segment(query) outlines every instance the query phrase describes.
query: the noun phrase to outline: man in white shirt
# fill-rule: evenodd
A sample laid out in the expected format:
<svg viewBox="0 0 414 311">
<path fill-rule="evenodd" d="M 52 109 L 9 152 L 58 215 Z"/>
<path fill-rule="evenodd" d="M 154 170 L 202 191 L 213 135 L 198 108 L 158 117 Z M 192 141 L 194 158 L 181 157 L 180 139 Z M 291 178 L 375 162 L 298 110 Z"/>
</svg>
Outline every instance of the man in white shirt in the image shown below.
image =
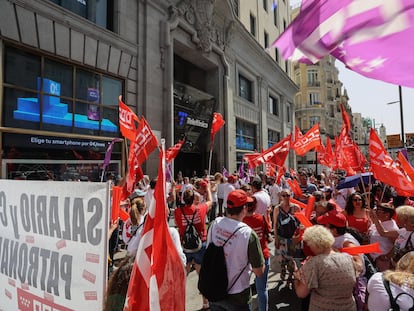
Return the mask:
<svg viewBox="0 0 414 311">
<path fill-rule="evenodd" d="M 251 185 L 252 187 L 253 195 L 256 199 L 257 200 L 257 204 L 256 213 L 259 214 L 266 216 L 269 220 L 268 216 L 269 217 L 271 210 L 271 201 L 270 196 L 262 187 L 262 181 L 259 179 L 255 178 L 252 183 Z"/>
</svg>

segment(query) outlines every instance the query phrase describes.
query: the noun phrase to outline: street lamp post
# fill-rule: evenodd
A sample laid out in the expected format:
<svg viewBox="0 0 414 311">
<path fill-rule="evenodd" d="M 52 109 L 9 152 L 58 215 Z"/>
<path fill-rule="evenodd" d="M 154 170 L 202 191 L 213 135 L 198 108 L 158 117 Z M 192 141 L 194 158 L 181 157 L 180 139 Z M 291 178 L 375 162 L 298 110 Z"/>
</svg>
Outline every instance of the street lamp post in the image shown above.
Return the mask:
<svg viewBox="0 0 414 311">
<path fill-rule="evenodd" d="M 400 100 L 387 103 L 387 105 L 396 104 L 394 103 L 399 103 L 400 107 L 400 116 L 401 134 L 402 137 L 401 137 L 403 148 L 405 148 L 405 141 L 404 122 L 403 106 L 402 95 L 402 88 L 403 87 L 399 86 L 399 99 Z"/>
</svg>

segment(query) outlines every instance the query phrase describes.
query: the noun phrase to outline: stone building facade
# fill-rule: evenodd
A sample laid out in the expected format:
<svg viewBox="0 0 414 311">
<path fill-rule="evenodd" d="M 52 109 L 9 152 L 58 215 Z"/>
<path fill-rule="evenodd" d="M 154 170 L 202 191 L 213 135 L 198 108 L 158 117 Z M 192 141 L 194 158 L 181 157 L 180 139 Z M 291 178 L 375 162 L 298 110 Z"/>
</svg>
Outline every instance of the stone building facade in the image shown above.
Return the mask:
<svg viewBox="0 0 414 311">
<path fill-rule="evenodd" d="M 37 1 L 17 0 L 0 0 L 0 124 L 1 178 L 19 178 L 68 180 L 81 177 L 96 180 L 102 179 L 102 164 L 107 146 L 114 138 L 120 136 L 118 126 L 118 96 L 140 116 L 144 116 L 158 138 L 165 138 L 167 148 L 184 136 L 187 142 L 174 163 L 174 174 L 180 171 L 189 176 L 195 171 L 199 175 L 209 166 L 210 152 L 210 127 L 213 111 L 221 112 L 227 124 L 217 135 L 211 154 L 211 172 L 227 167 L 230 172 L 236 170 L 244 153 L 265 149 L 291 132 L 293 128 L 293 100 L 297 87 L 275 60 L 240 22 L 234 1 L 196 0 L 167 1 L 101 0 L 41 0 Z M 122 175 L 126 166 L 125 142 L 115 144 L 112 160 L 106 171 Z M 144 171 L 153 177 L 156 173 L 157 159 L 156 152 L 144 164 Z M 293 166 L 292 155 L 287 165 Z"/>
</svg>

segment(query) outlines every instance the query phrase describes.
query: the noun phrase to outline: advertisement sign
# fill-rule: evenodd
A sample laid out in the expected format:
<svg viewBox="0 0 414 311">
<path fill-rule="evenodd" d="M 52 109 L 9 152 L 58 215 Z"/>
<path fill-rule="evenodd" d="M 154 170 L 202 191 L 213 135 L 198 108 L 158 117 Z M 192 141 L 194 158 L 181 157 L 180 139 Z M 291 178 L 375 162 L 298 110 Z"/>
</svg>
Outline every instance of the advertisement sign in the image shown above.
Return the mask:
<svg viewBox="0 0 414 311">
<path fill-rule="evenodd" d="M 70 182 L 0 180 L 0 310 L 102 310 L 107 276 L 107 241 L 109 184 Z"/>
<path fill-rule="evenodd" d="M 387 135 L 387 142 L 388 148 L 401 148 L 402 146 L 401 138 L 399 134 L 394 134 L 396 135 Z"/>
</svg>

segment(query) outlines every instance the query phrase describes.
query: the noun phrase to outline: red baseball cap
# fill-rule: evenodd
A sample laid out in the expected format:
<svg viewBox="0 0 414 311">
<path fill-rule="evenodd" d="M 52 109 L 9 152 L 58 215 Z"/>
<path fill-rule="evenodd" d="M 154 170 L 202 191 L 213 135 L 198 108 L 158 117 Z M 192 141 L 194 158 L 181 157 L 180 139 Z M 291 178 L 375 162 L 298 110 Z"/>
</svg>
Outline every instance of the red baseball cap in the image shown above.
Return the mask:
<svg viewBox="0 0 414 311">
<path fill-rule="evenodd" d="M 253 199 L 246 194 L 247 193 L 240 189 L 238 189 L 230 192 L 227 199 L 227 208 L 234 208 L 243 206 L 250 202 L 253 202 Z"/>
<path fill-rule="evenodd" d="M 346 227 L 347 220 L 345 216 L 341 213 L 339 213 L 335 211 L 331 211 L 331 212 L 326 213 L 323 215 L 318 217 L 317 219 L 317 223 L 323 225 L 329 224 L 339 228 L 344 227 Z"/>
</svg>

